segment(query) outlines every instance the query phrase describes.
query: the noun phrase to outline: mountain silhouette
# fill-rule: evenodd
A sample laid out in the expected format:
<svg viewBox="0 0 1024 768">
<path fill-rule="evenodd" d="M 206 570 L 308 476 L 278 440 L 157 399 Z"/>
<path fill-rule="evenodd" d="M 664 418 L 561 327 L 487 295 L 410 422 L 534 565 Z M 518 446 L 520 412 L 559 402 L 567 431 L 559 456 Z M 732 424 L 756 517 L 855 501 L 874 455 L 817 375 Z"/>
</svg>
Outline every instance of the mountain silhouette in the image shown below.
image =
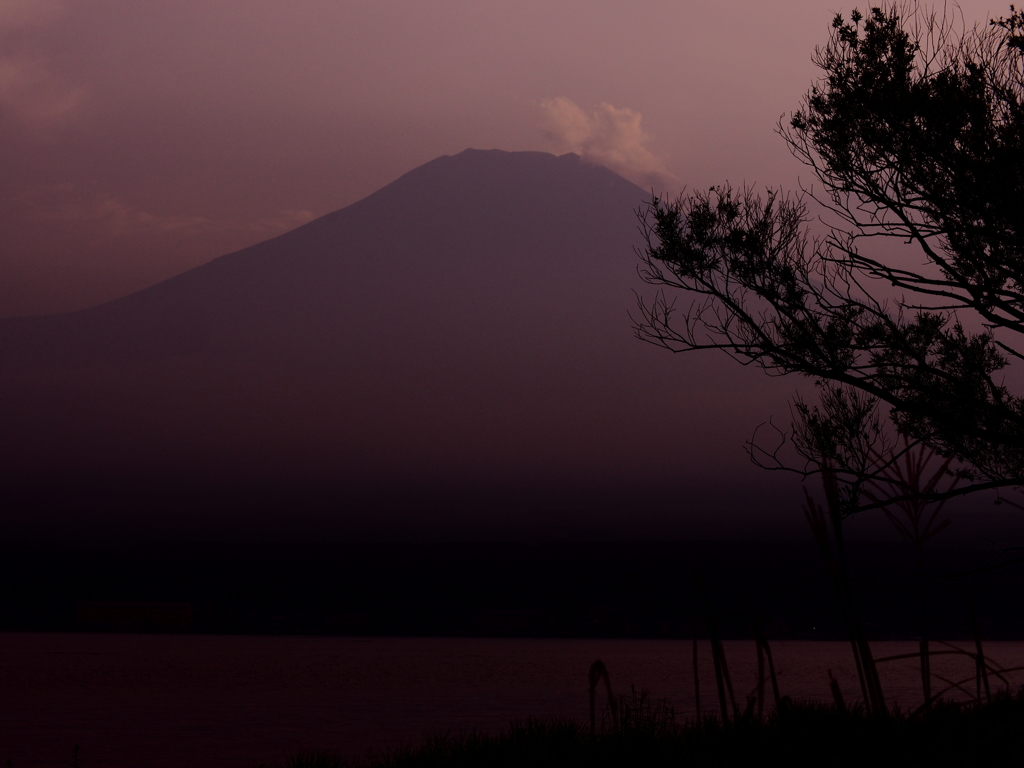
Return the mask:
<svg viewBox="0 0 1024 768">
<path fill-rule="evenodd" d="M 65 510 L 74 499 L 134 509 L 146 504 L 171 508 L 183 498 L 240 499 L 239 489 L 259 498 L 294 498 L 295 489 L 317 488 L 324 498 L 363 499 L 396 493 L 415 507 L 432 488 L 504 489 L 495 496 L 573 507 L 579 488 L 599 497 L 668 482 L 672 488 L 707 474 L 723 444 L 735 454 L 764 412 L 763 401 L 745 394 L 724 415 L 706 416 L 736 395 L 735 367 L 704 357 L 699 377 L 685 376 L 680 359 L 635 340 L 628 314 L 642 285 L 634 249 L 640 242 L 635 214 L 649 194 L 611 171 L 571 155 L 471 150 L 425 163 L 367 198 L 281 236 L 228 255 L 122 299 L 75 313 L 0 320 L 0 413 L 7 437 L 0 449 L 5 479 L 24 511 L 46 499 Z"/>
<path fill-rule="evenodd" d="M 0 326 L 0 352 L 9 363 L 71 365 L 176 356 L 262 360 L 269 352 L 298 351 L 351 361 L 353 350 L 372 337 L 373 347 L 421 348 L 444 333 L 449 348 L 492 333 L 507 334 L 516 317 L 555 309 L 545 299 L 567 289 L 566 277 L 590 283 L 617 263 L 631 271 L 631 248 L 636 242 L 633 212 L 646 196 L 642 190 L 604 168 L 582 162 L 577 156 L 468 150 L 454 157 L 443 157 L 418 168 L 365 199 L 276 238 L 226 256 L 120 300 L 82 311 L 48 317 L 5 320 Z"/>
</svg>

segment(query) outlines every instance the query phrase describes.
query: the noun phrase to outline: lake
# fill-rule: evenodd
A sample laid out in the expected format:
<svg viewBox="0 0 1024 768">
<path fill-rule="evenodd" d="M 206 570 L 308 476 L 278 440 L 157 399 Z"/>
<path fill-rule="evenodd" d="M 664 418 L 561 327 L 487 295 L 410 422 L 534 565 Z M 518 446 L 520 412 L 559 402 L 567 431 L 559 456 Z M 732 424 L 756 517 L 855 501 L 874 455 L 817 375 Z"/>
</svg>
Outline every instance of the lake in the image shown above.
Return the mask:
<svg viewBox="0 0 1024 768">
<path fill-rule="evenodd" d="M 2 633 L 0 637 L 0 763 L 10 758 L 13 768 L 69 765 L 74 744 L 80 745 L 83 765 L 110 768 L 137 766 L 247 767 L 282 759 L 302 748 L 323 747 L 355 757 L 421 740 L 423 734 L 476 728 L 495 732 L 511 720 L 535 716 L 588 717 L 588 667 L 598 657 L 606 663 L 615 692 L 628 693 L 631 684 L 648 688 L 654 698 L 668 699 L 682 718 L 694 714 L 691 642 L 674 640 L 283 637 L 253 636 Z M 837 677 L 848 701 L 860 696 L 849 644 L 844 642 L 778 641 L 772 645 L 782 695 L 829 700 L 828 669 Z M 921 703 L 920 678 L 914 661 L 880 665 L 886 696 L 906 707 Z M 754 642 L 728 641 L 725 646 L 737 698 L 744 700 L 757 681 Z M 985 653 L 1004 667 L 1024 666 L 1023 642 L 987 642 Z M 964 657 L 944 656 L 933 660 L 933 673 L 956 680 L 973 679 L 973 663 Z M 702 707 L 710 708 L 715 698 L 709 643 L 699 642 Z M 917 650 L 916 642 L 872 642 L 877 657 Z M 1019 671 L 1008 676 L 1015 687 L 1024 681 Z"/>
</svg>

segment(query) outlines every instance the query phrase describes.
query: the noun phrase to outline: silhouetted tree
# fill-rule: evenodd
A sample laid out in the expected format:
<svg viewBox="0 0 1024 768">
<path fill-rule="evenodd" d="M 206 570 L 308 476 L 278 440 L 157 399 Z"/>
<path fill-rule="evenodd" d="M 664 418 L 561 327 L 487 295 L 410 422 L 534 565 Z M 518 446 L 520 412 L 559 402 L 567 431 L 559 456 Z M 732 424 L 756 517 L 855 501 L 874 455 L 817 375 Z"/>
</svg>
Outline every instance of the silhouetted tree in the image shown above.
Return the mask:
<svg viewBox="0 0 1024 768">
<path fill-rule="evenodd" d="M 639 213 L 647 246 L 642 252 L 644 278 L 661 289 L 640 304 L 639 337 L 678 352 L 718 348 L 773 375 L 802 374 L 817 382 L 819 403 L 795 402 L 793 444 L 809 464 L 794 468 L 756 434 L 749 447 L 753 458 L 767 466 L 815 473 L 826 465 L 843 478 L 845 514 L 916 494 L 898 487 L 885 500 L 860 494 L 867 484 L 884 477 L 905 451 L 922 444 L 950 462 L 959 482 L 920 491 L 931 501 L 981 490 L 1024 485 L 1024 399 L 1004 380 L 1011 366 L 1024 360 L 1024 15 L 1011 6 L 1010 16 L 973 28 L 903 2 L 834 18 L 828 43 L 814 54 L 822 76 L 778 131 L 796 157 L 812 169 L 821 189 L 796 195 L 721 186 L 668 201 L 656 198 Z M 814 235 L 807 200 L 823 205 L 827 231 Z M 680 309 L 675 304 L 679 291 L 693 299 Z"/>
</svg>

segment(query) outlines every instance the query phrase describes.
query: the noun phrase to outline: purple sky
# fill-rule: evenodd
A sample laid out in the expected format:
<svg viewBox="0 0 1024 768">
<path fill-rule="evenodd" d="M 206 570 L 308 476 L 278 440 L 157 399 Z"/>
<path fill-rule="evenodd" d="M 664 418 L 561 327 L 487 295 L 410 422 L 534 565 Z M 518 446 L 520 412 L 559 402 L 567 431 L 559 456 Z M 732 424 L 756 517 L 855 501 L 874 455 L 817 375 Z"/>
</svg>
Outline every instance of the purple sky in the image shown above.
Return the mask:
<svg viewBox="0 0 1024 768">
<path fill-rule="evenodd" d="M 354 202 L 419 164 L 469 147 L 577 152 L 658 190 L 742 180 L 795 187 L 802 171 L 773 131 L 777 118 L 793 109 L 815 75 L 810 53 L 825 40 L 835 4 L 817 1 L 761 2 L 411 2 L 356 3 L 333 0 L 175 0 L 0 0 L 0 201 L 0 316 L 70 310 L 115 298 Z M 984 20 L 1006 10 L 970 0 L 961 4 L 966 20 Z"/>
</svg>

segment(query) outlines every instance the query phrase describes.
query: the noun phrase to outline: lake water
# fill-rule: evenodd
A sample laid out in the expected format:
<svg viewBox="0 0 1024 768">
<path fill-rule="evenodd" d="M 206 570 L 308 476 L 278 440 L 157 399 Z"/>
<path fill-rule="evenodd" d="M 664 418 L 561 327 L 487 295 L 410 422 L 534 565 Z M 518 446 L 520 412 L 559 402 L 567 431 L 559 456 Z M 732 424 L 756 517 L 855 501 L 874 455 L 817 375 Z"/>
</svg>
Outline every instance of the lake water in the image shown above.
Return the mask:
<svg viewBox="0 0 1024 768">
<path fill-rule="evenodd" d="M 598 657 L 606 663 L 616 692 L 627 692 L 631 683 L 671 702 L 683 717 L 693 713 L 694 701 L 691 644 L 687 641 L 288 637 L 168 635 L 0 633 L 0 765 L 9 758 L 14 768 L 70 765 L 73 745 L 79 744 L 84 765 L 108 768 L 135 766 L 249 767 L 282 759 L 302 748 L 323 747 L 356 757 L 403 743 L 418 743 L 425 733 L 478 728 L 495 732 L 511 720 L 534 716 L 588 717 L 588 667 Z M 781 641 L 772 644 L 782 694 L 802 698 L 829 699 L 828 669 L 836 675 L 848 700 L 860 697 L 849 645 L 841 642 Z M 919 674 L 914 661 L 880 665 L 886 695 L 907 707 L 921 703 Z M 754 643 L 734 640 L 725 644 L 737 698 L 743 700 L 757 682 Z M 1024 665 L 1024 642 L 992 642 L 985 645 L 986 654 L 1005 667 Z M 933 672 L 952 679 L 974 678 L 971 660 L 948 655 L 933 660 Z M 714 681 L 708 643 L 700 642 L 702 707 L 713 705 Z M 873 642 L 876 656 L 915 651 L 916 642 Z M 1024 682 L 1024 673 L 1009 675 L 1014 687 Z"/>
</svg>

